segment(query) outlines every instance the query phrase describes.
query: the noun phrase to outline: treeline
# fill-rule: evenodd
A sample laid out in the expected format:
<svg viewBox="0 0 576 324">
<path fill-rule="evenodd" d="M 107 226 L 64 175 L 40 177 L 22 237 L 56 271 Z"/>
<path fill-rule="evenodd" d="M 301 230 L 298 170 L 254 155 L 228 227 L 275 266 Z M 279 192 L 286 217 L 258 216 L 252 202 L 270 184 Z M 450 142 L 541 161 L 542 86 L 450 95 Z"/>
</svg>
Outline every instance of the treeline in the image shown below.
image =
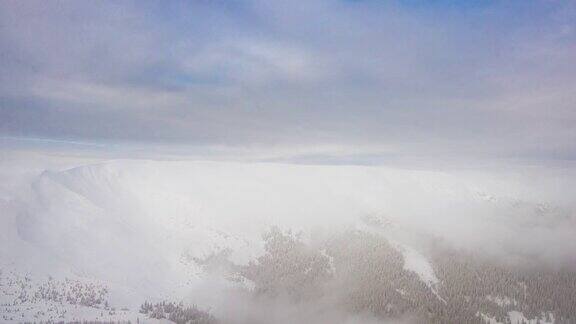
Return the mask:
<svg viewBox="0 0 576 324">
<path fill-rule="evenodd" d="M 395 318 L 408 314 L 428 319 L 442 307 L 442 303 L 416 275 L 403 269 L 403 256 L 381 236 L 358 231 L 348 231 L 331 237 L 314 246 L 302 242 L 297 236 L 290 232 L 283 232 L 273 227 L 265 236 L 265 254 L 256 261 L 241 269 L 241 275 L 255 283 L 254 293 L 272 298 L 279 297 L 287 297 L 296 302 L 308 303 L 322 300 L 326 302 L 325 306 L 355 313 L 369 312 L 383 318 Z"/>
<path fill-rule="evenodd" d="M 29 322 L 22 322 L 25 324 L 131 324 L 131 321 L 90 321 L 87 320 L 83 321 L 49 321 Z"/>
<path fill-rule="evenodd" d="M 437 295 L 414 273 L 404 269 L 403 255 L 383 236 L 357 230 L 344 231 L 311 244 L 306 244 L 293 233 L 273 228 L 265 235 L 265 254 L 247 266 L 239 268 L 238 273 L 255 284 L 254 294 L 270 298 L 285 297 L 297 302 L 314 303 L 355 313 L 369 312 L 383 319 L 395 319 L 408 316 L 426 323 L 485 323 L 489 317 L 503 323 L 510 323 L 509 311 L 520 311 L 527 318 L 539 322 L 576 323 L 576 272 L 567 270 L 531 269 L 508 268 L 492 260 L 454 250 L 440 244 L 431 245 L 427 252 L 440 283 L 436 289 Z"/>
<path fill-rule="evenodd" d="M 218 323 L 215 317 L 206 311 L 198 309 L 195 305 L 185 306 L 182 302 L 178 303 L 163 301 L 162 302 L 156 303 L 145 302 L 140 308 L 140 313 L 144 314 L 151 318 L 158 319 L 167 319 L 178 324 L 214 324 Z"/>
<path fill-rule="evenodd" d="M 108 289 L 103 285 L 97 283 L 80 281 L 67 278 L 60 280 L 49 277 L 41 281 L 36 281 L 27 275 L 21 275 L 13 271 L 7 271 L 0 269 L 0 295 L 4 298 L 4 303 L 0 304 L 0 321 L 13 322 L 13 321 L 26 322 L 32 319 L 34 323 L 64 323 L 67 315 L 69 305 L 76 305 L 99 309 L 106 312 L 110 315 L 114 315 L 117 311 L 107 302 Z"/>
<path fill-rule="evenodd" d="M 576 271 L 568 269 L 554 269 L 539 267 L 514 267 L 497 260 L 484 257 L 467 252 L 452 249 L 439 242 L 429 250 L 437 275 L 444 283 L 440 288 L 441 293 L 454 308 L 466 308 L 478 311 L 504 323 L 508 320 L 508 311 L 521 311 L 526 318 L 541 321 L 560 323 L 576 323 Z"/>
<path fill-rule="evenodd" d="M 15 306 L 30 303 L 37 303 L 40 301 L 49 301 L 62 304 L 80 305 L 90 307 L 108 308 L 108 303 L 105 298 L 109 291 L 105 286 L 93 283 L 70 279 L 56 280 L 51 277 L 39 284 L 32 284 L 32 280 L 28 276 L 21 277 L 14 274 L 9 278 L 4 278 L 5 282 L 5 289 L 10 289 L 10 292 L 6 291 L 5 294 L 10 294 L 14 297 L 11 302 L 6 305 Z"/>
<path fill-rule="evenodd" d="M 287 297 L 296 300 L 319 297 L 318 295 L 321 291 L 321 286 L 331 277 L 329 257 L 321 253 L 316 249 L 305 244 L 299 240 L 290 232 L 283 233 L 277 228 L 273 228 L 264 235 L 266 253 L 255 261 L 251 261 L 247 266 L 239 269 L 240 275 L 255 283 L 255 294 L 264 295 L 271 297 Z"/>
<path fill-rule="evenodd" d="M 58 281 L 51 278 L 39 286 L 34 294 L 35 298 L 61 303 L 65 303 L 75 305 L 80 305 L 90 307 L 97 307 L 108 308 L 108 303 L 105 298 L 108 292 L 107 288 L 97 284 L 84 282 L 77 280 L 66 279 L 63 281 Z"/>
</svg>

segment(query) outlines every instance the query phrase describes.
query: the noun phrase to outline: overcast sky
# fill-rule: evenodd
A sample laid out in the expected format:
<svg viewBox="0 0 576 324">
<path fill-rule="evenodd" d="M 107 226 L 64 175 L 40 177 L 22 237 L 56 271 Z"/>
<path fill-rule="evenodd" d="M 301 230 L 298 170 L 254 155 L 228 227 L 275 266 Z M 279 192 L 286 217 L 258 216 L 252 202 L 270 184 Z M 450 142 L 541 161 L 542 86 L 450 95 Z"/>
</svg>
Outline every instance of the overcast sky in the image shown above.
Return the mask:
<svg viewBox="0 0 576 324">
<path fill-rule="evenodd" d="M 347 154 L 405 154 L 562 159 L 576 159 L 576 1 L 418 1 L 305 0 L 297 1 L 231 0 L 163 1 L 13 1 L 0 1 L 0 137 L 107 143 L 130 142 L 198 146 L 282 148 L 311 152 L 343 152 Z"/>
</svg>

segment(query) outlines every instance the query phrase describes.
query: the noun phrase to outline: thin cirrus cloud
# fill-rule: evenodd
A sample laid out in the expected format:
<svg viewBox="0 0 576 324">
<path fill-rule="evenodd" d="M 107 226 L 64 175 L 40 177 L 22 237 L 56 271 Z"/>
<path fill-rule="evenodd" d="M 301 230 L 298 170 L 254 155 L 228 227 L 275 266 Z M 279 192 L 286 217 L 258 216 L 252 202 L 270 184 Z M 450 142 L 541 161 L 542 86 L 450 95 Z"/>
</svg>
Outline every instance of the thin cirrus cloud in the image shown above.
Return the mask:
<svg viewBox="0 0 576 324">
<path fill-rule="evenodd" d="M 520 1 L 471 3 L 402 1 L 393 2 L 317 0 L 297 2 L 227 1 L 86 3 L 72 2 L 2 2 L 0 38 L 0 135 L 88 141 L 135 141 L 185 145 L 206 145 L 240 147 L 309 147 L 298 151 L 313 151 L 313 147 L 337 147 L 352 154 L 368 153 L 557 158 L 574 158 L 576 153 L 576 109 L 576 7 L 569 1 Z"/>
</svg>

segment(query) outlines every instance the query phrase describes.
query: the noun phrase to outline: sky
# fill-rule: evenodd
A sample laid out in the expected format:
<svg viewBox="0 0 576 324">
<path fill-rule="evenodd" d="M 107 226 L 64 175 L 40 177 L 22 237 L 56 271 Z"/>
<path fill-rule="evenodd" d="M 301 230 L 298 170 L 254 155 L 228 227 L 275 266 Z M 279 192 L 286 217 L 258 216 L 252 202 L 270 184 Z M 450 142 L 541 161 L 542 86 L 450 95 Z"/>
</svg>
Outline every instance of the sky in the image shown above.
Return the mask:
<svg viewBox="0 0 576 324">
<path fill-rule="evenodd" d="M 473 158 L 526 158 L 576 160 L 576 1 L 448 1 L 307 0 L 303 1 L 226 0 L 168 1 L 0 1 L 0 138 L 106 145 L 122 143 L 138 143 L 171 146 L 269 150 L 307 154 L 382 156 L 459 156 Z"/>
</svg>

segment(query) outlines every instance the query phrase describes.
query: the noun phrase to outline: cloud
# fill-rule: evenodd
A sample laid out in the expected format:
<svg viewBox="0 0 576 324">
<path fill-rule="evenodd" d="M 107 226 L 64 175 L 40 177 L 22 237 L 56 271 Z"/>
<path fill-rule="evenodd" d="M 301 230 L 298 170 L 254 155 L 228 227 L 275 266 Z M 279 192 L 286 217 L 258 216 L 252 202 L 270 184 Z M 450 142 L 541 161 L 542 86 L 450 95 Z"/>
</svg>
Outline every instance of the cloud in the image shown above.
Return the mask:
<svg viewBox="0 0 576 324">
<path fill-rule="evenodd" d="M 84 140 L 149 141 L 169 144 L 286 147 L 362 147 L 377 152 L 381 146 L 400 154 L 487 156 L 521 156 L 545 158 L 573 158 L 576 154 L 575 112 L 573 108 L 576 76 L 576 7 L 568 1 L 534 2 L 517 1 L 459 6 L 438 3 L 317 0 L 285 3 L 253 0 L 225 2 L 177 2 L 162 4 L 155 2 L 93 4 L 89 3 L 2 2 L 0 48 L 4 60 L 0 67 L 0 135 L 25 136 Z"/>
<path fill-rule="evenodd" d="M 310 79 L 316 79 L 322 77 L 322 72 L 313 60 L 310 54 L 300 49 L 287 45 L 277 44 L 272 41 L 257 41 L 246 40 L 242 41 L 233 41 L 212 45 L 197 53 L 187 60 L 185 64 L 186 71 L 193 75 L 203 75 L 207 80 L 216 75 L 229 82 L 251 85 L 262 85 L 269 82 L 285 81 L 304 82 Z"/>
</svg>

